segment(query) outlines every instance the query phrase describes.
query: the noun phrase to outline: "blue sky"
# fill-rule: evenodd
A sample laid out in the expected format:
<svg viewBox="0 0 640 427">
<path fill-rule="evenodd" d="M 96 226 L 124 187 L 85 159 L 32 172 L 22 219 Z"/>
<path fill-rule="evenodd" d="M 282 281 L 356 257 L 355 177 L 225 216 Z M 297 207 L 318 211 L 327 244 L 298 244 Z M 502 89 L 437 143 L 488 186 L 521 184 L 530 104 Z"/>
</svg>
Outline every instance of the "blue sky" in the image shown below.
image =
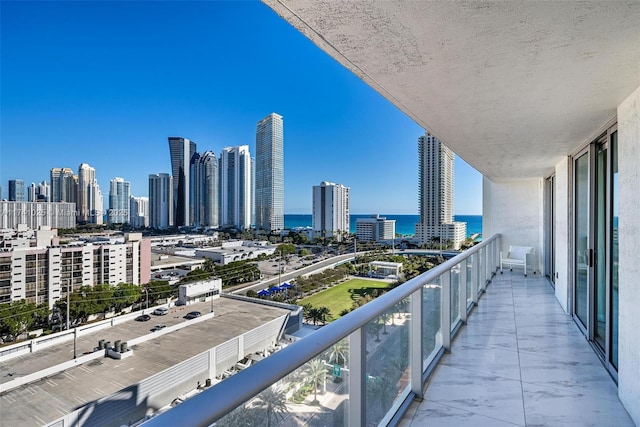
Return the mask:
<svg viewBox="0 0 640 427">
<path fill-rule="evenodd" d="M 76 171 L 81 162 L 94 166 L 106 205 L 110 180 L 117 176 L 132 182 L 132 195 L 141 196 L 148 194 L 148 173 L 171 172 L 167 136 L 184 136 L 196 142 L 199 151 L 212 150 L 218 155 L 222 147 L 247 144 L 254 155 L 256 122 L 273 111 L 285 116 L 285 213 L 310 213 L 312 186 L 325 180 L 351 186 L 351 213 L 417 214 L 417 138 L 425 132 L 405 115 L 305 38 L 266 6 L 256 2 L 0 2 L 1 14 L 0 182 L 6 198 L 8 179 L 23 179 L 28 183 L 48 180 L 51 167 L 70 167 Z M 455 166 L 455 191 L 454 214 L 481 214 L 481 176 L 458 157 Z"/>
</svg>

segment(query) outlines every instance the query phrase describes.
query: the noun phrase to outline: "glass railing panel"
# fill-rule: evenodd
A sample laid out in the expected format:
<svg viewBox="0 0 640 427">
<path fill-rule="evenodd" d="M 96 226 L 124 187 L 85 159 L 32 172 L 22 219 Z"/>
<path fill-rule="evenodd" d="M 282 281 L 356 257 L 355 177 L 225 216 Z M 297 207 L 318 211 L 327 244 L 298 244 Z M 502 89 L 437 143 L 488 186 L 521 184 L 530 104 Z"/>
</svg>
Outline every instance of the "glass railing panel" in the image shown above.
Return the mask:
<svg viewBox="0 0 640 427">
<path fill-rule="evenodd" d="M 344 339 L 335 344 L 319 356 L 311 360 L 226 415 L 215 423 L 215 427 L 260 426 L 279 426 L 298 425 L 302 419 L 306 425 L 323 425 L 344 426 L 348 425 L 347 410 L 349 397 L 348 382 L 348 340 Z"/>
<path fill-rule="evenodd" d="M 473 257 L 471 256 L 466 259 L 466 283 L 467 293 L 466 291 L 467 299 L 467 306 L 469 306 L 473 301 L 472 289 L 473 273 Z"/>
<path fill-rule="evenodd" d="M 461 264 L 457 264 L 456 266 L 451 269 L 451 288 L 450 297 L 451 319 L 450 331 L 452 331 L 460 320 L 460 314 L 459 310 L 460 300 L 460 280 L 461 272 L 460 274 Z"/>
<path fill-rule="evenodd" d="M 366 420 L 365 425 L 377 425 L 388 416 L 389 411 L 406 389 L 410 388 L 409 349 L 409 331 L 411 316 L 407 316 L 409 305 L 407 304 L 405 310 L 405 315 L 398 319 L 394 308 L 367 323 L 365 340 L 366 344 L 366 356 L 365 369 L 366 375 L 365 412 Z"/>
<path fill-rule="evenodd" d="M 424 358 L 423 371 L 433 359 L 442 346 L 441 309 L 441 282 L 440 277 L 423 286 L 423 304 L 422 347 L 422 353 Z"/>
</svg>

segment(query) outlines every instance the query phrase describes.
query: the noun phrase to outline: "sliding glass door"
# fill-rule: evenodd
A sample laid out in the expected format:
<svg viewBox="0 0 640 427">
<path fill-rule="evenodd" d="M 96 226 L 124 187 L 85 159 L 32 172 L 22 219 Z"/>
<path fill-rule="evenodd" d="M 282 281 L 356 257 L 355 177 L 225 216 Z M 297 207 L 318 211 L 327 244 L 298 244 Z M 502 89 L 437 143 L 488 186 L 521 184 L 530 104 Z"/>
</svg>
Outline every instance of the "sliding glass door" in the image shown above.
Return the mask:
<svg viewBox="0 0 640 427">
<path fill-rule="evenodd" d="M 610 371 L 615 375 L 617 366 L 618 296 L 618 222 L 617 218 L 618 206 L 617 133 L 615 126 L 575 156 L 573 167 L 574 206 L 573 267 L 574 274 L 573 299 L 573 315 L 587 336 L 595 345 Z"/>
</svg>

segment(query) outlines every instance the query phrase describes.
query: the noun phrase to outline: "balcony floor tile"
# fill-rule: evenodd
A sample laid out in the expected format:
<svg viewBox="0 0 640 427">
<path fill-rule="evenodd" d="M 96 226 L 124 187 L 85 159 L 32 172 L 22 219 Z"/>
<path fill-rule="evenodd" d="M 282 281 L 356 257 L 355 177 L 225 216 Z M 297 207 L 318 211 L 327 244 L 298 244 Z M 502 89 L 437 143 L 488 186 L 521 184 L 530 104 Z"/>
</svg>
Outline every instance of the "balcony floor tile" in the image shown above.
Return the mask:
<svg viewBox="0 0 640 427">
<path fill-rule="evenodd" d="M 632 421 L 617 397 L 617 387 L 571 317 L 562 310 L 548 281 L 538 275 L 523 276 L 522 272 L 505 270 L 503 274 L 497 274 L 453 341 L 451 352 L 443 357 L 425 388 L 425 396 L 423 402 L 413 402 L 400 425 L 404 427 L 445 426 L 634 426 Z"/>
</svg>

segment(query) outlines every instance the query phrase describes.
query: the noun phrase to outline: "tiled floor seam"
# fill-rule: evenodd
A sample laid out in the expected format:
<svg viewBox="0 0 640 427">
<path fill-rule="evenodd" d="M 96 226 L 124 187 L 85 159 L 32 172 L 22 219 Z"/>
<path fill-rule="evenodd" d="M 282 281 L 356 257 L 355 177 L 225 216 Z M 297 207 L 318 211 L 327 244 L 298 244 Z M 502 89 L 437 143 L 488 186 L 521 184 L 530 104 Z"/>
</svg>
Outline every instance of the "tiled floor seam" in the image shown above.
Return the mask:
<svg viewBox="0 0 640 427">
<path fill-rule="evenodd" d="M 516 349 L 518 356 L 518 364 L 519 380 L 521 389 L 522 407 L 524 419 L 524 425 L 527 426 L 527 415 L 525 401 L 525 395 L 523 383 L 522 378 L 522 367 L 521 363 L 519 343 L 518 328 L 517 317 L 515 311 L 515 305 L 516 307 L 515 299 L 513 291 L 513 283 L 510 279 L 511 287 L 511 292 L 513 308 L 513 318 L 515 331 Z"/>
</svg>

